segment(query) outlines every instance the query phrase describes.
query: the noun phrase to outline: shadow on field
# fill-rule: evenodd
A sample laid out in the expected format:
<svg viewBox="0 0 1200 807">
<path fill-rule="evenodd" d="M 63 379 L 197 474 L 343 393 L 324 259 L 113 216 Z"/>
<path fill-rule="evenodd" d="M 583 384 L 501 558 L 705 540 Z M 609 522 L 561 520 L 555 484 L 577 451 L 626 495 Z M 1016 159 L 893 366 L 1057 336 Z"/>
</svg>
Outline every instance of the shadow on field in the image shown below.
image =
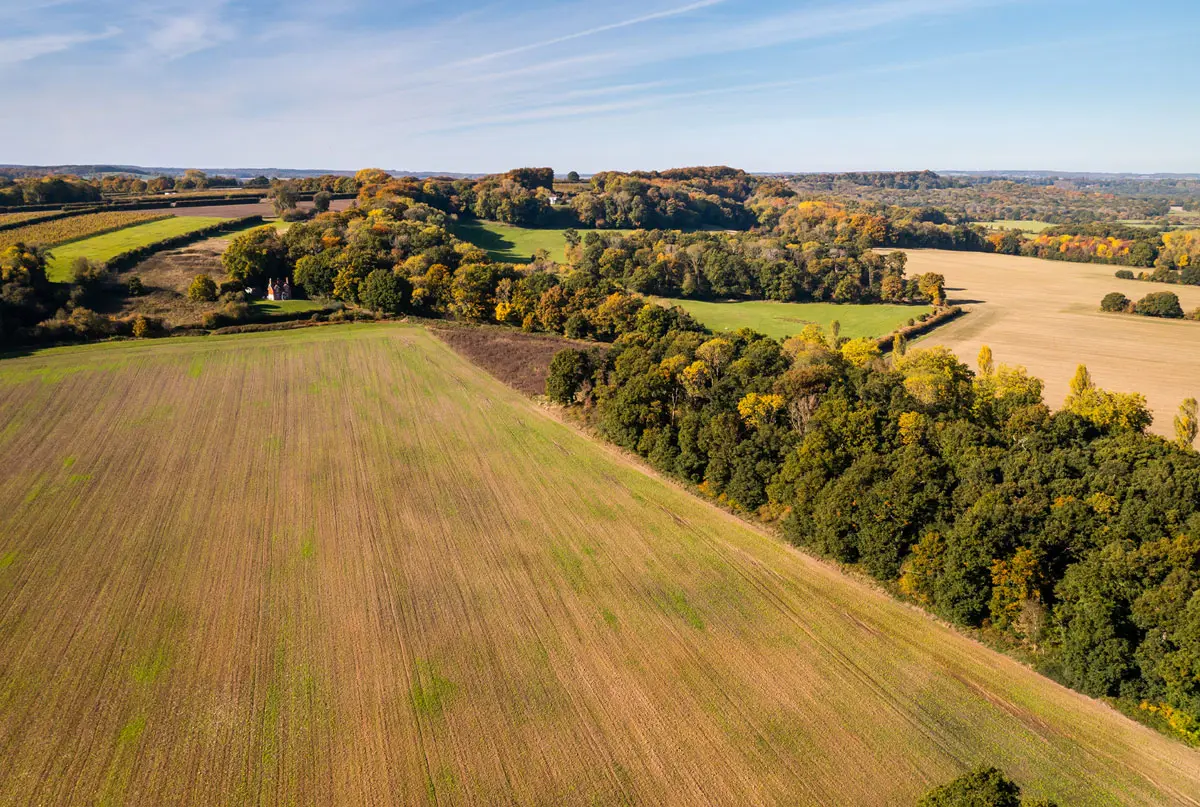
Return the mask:
<svg viewBox="0 0 1200 807">
<path fill-rule="evenodd" d="M 512 255 L 510 251 L 516 247 L 515 243 L 475 222 L 456 223 L 453 228 L 454 234 L 485 250 L 495 260 L 506 262 L 526 262 L 529 256 L 520 257 Z"/>
</svg>

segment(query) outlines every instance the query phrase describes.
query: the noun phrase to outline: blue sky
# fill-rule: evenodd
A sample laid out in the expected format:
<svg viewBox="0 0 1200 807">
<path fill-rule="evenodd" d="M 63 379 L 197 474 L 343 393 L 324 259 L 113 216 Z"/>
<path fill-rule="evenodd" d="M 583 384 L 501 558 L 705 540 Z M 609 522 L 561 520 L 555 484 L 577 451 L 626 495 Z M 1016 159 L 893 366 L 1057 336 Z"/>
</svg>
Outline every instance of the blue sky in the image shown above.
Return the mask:
<svg viewBox="0 0 1200 807">
<path fill-rule="evenodd" d="M 1200 65 L 1200 4 L 1192 0 L 615 0 L 605 2 L 374 0 L 0 0 L 0 162 L 356 168 L 369 165 L 408 170 L 495 171 L 521 165 L 551 165 L 561 172 L 727 163 L 753 171 L 891 169 L 1028 169 L 1200 172 L 1200 102 L 1193 84 Z"/>
</svg>

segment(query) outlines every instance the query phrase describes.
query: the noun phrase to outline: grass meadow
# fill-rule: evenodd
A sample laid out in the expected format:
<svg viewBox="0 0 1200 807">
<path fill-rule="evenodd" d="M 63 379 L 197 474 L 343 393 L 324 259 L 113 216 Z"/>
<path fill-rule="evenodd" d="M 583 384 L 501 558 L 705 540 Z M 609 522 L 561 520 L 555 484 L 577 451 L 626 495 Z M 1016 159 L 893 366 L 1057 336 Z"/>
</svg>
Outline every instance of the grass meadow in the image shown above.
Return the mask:
<svg viewBox="0 0 1200 807">
<path fill-rule="evenodd" d="M 931 306 L 903 305 L 866 305 L 823 303 L 787 303 L 770 301 L 718 302 L 660 298 L 661 302 L 682 307 L 714 332 L 733 331 L 747 327 L 771 337 L 781 340 L 802 330 L 804 326 L 811 323 L 827 329 L 834 320 L 840 323 L 842 336 L 850 338 L 883 336 L 904 325 L 910 320 L 932 311 Z"/>
<path fill-rule="evenodd" d="M 72 261 L 81 256 L 97 262 L 103 262 L 132 249 L 171 237 L 188 233 L 219 223 L 227 219 L 216 217 L 184 217 L 180 216 L 129 227 L 108 233 L 72 242 L 52 249 L 47 265 L 47 273 L 50 280 L 58 282 L 69 280 Z"/>
<path fill-rule="evenodd" d="M 1045 230 L 1058 225 L 1049 222 L 1030 220 L 994 220 L 990 221 L 978 222 L 983 226 L 990 229 L 1003 230 L 1019 230 L 1026 233 L 1035 235 L 1040 233 Z"/>
<path fill-rule="evenodd" d="M 494 222 L 478 220 L 469 220 L 454 224 L 451 229 L 456 236 L 485 250 L 493 260 L 514 263 L 528 263 L 537 250 L 545 249 L 554 261 L 565 262 L 566 241 L 564 236 L 565 228 L 530 229 Z M 603 233 L 622 233 L 630 230 L 604 230 Z M 581 236 L 590 230 L 579 230 Z"/>
<path fill-rule="evenodd" d="M 814 804 L 910 804 L 926 789 L 983 762 L 1003 767 L 1032 795 L 1071 805 L 1195 805 L 1200 786 L 1200 755 L 994 652 L 656 478 L 560 423 L 414 325 L 359 325 L 53 349 L 0 360 L 0 787 L 0 803 L 109 804 L 219 803 Z"/>
</svg>

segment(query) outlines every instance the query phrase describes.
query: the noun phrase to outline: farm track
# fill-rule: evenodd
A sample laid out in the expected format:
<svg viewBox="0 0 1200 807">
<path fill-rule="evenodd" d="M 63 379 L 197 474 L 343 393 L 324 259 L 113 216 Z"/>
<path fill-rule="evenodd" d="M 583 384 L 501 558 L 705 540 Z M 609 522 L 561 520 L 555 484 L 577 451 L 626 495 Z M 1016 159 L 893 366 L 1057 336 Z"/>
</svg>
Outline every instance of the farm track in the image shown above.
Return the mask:
<svg viewBox="0 0 1200 807">
<path fill-rule="evenodd" d="M 145 342 L 48 351 L 0 362 L 0 798 L 0 803 L 458 804 L 904 804 L 970 765 L 988 762 L 1005 768 L 1031 792 L 1071 804 L 1200 805 L 1200 755 L 1046 680 L 629 465 L 556 422 L 418 327 L 349 326 L 247 336 Z"/>
</svg>

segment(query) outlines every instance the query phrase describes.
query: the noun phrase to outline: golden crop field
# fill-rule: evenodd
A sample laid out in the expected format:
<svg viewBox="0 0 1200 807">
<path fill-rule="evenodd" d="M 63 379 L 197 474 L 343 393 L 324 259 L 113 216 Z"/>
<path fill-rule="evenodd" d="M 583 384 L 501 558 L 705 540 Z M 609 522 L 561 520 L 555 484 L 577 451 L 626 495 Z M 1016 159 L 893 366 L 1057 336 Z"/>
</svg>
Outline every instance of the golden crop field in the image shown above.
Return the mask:
<svg viewBox="0 0 1200 807">
<path fill-rule="evenodd" d="M 1034 673 L 646 473 L 553 419 L 416 326 L 370 325 L 52 349 L 0 363 L 0 804 L 910 804 L 928 788 L 982 762 L 1004 767 L 1030 793 L 1071 805 L 1200 805 L 1200 754 Z"/>
<path fill-rule="evenodd" d="M 1115 391 L 1144 393 L 1155 418 L 1152 431 L 1173 437 L 1173 419 L 1183 398 L 1200 396 L 1200 323 L 1100 312 L 1100 299 L 1116 290 L 1135 301 L 1152 292 L 1169 291 L 1178 295 L 1185 312 L 1200 307 L 1200 287 L 1117 279 L 1113 273 L 1121 267 L 989 254 L 928 250 L 909 250 L 908 273 L 936 272 L 945 275 L 949 301 L 966 303 L 972 313 L 935 330 L 922 342 L 947 345 L 974 368 L 981 345 L 989 344 L 998 363 L 1021 364 L 1046 382 L 1046 404 L 1056 408 L 1062 405 L 1077 365 L 1085 362 L 1099 386 Z"/>
<path fill-rule="evenodd" d="M 134 225 L 169 217 L 160 212 L 109 211 L 68 217 L 0 231 L 0 248 L 20 243 L 32 246 L 53 246 Z"/>
</svg>

